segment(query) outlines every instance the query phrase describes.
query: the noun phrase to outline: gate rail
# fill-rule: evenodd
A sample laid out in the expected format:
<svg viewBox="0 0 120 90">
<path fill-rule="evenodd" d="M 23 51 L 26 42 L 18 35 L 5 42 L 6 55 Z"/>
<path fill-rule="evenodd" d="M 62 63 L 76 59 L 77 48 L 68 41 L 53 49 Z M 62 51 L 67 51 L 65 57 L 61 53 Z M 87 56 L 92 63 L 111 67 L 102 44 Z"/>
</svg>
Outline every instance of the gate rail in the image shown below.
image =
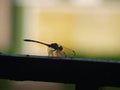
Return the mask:
<svg viewBox="0 0 120 90">
<path fill-rule="evenodd" d="M 65 83 L 76 84 L 76 90 L 98 90 L 102 87 L 107 86 L 120 87 L 120 61 L 106 60 L 85 59 L 83 58 L 59 58 L 42 56 L 22 55 L 14 55 L 4 54 L 0 54 L 0 79 L 6 79 L 18 81 L 27 81 L 25 80 L 34 81 L 39 81 L 52 82 Z"/>
</svg>

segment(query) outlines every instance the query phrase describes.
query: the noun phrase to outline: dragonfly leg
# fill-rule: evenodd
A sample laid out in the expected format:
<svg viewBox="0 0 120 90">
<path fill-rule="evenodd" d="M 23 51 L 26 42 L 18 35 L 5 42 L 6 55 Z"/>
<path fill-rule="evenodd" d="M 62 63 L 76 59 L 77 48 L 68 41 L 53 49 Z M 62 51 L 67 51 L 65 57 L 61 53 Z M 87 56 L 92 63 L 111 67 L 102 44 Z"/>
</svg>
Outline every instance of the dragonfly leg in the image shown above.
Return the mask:
<svg viewBox="0 0 120 90">
<path fill-rule="evenodd" d="M 55 56 L 54 53 L 55 50 L 49 50 L 48 52 L 48 56 Z"/>
</svg>

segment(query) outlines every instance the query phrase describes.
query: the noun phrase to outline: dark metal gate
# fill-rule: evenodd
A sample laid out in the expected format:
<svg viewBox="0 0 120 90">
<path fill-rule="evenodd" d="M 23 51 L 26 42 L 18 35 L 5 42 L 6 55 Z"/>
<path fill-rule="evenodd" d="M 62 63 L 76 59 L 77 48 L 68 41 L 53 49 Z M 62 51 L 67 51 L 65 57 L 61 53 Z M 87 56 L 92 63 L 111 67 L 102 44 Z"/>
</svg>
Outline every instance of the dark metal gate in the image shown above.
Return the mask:
<svg viewBox="0 0 120 90">
<path fill-rule="evenodd" d="M 120 61 L 104 60 L 94 60 L 90 59 L 72 58 L 59 58 L 49 57 L 39 56 L 21 55 L 14 55 L 0 54 L 0 78 L 2 79 L 6 79 L 19 81 L 23 81 L 27 80 L 36 81 L 55 82 L 64 83 L 76 84 L 76 90 L 98 90 L 102 88 L 102 87 L 109 86 L 120 87 Z"/>
</svg>

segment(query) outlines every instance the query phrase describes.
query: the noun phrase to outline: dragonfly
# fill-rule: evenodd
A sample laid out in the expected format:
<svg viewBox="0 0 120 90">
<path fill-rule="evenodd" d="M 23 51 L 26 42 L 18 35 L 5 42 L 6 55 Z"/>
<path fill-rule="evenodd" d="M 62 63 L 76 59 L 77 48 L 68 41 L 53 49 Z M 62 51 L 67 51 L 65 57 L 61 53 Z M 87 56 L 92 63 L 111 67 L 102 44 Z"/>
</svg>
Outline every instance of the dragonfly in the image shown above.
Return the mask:
<svg viewBox="0 0 120 90">
<path fill-rule="evenodd" d="M 49 44 L 38 41 L 30 39 L 24 39 L 24 41 L 29 42 L 33 42 L 38 43 L 44 45 L 48 47 L 48 56 L 59 57 L 74 57 L 76 54 L 74 50 L 64 47 L 63 46 L 58 44 L 59 43 L 53 43 Z"/>
</svg>

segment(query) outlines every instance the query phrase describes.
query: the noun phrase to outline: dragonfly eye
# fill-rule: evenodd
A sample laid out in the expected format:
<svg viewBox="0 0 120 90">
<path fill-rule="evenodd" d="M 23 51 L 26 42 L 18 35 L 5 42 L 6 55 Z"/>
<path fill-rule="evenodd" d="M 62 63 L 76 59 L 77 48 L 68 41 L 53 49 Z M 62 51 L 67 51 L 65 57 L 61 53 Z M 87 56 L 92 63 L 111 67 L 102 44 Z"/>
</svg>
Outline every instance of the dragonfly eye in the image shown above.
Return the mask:
<svg viewBox="0 0 120 90">
<path fill-rule="evenodd" d="M 64 49 L 63 48 L 62 46 L 59 46 L 59 49 L 60 51 Z"/>
</svg>

